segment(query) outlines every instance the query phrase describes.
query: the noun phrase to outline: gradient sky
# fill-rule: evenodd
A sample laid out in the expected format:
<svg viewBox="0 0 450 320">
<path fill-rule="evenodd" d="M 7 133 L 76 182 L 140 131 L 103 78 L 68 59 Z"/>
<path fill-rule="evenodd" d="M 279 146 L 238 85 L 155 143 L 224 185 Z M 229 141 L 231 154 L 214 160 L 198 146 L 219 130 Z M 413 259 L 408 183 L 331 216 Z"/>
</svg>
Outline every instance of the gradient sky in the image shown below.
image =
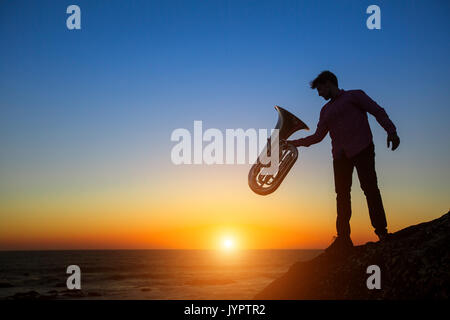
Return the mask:
<svg viewBox="0 0 450 320">
<path fill-rule="evenodd" d="M 204 128 L 272 128 L 278 119 L 273 105 L 284 106 L 306 122 L 313 131 L 296 133 L 295 138 L 314 132 L 324 100 L 308 87 L 308 82 L 325 68 L 335 72 L 343 89 L 362 89 L 383 107 L 397 127 L 402 144 L 394 153 L 386 148 L 386 134 L 371 115 L 370 121 L 376 147 L 376 166 L 390 231 L 439 217 L 449 210 L 450 178 L 449 170 L 450 158 L 449 144 L 450 4 L 446 1 L 165 1 L 1 1 L 0 11 L 0 249 L 149 248 L 217 248 L 224 237 L 233 238 L 239 248 L 321 248 L 329 244 L 335 232 L 335 199 L 330 140 L 329 135 L 320 144 L 300 149 L 299 159 L 279 189 L 270 196 L 262 197 L 252 193 L 247 184 L 248 165 L 173 165 L 170 158 L 172 131 L 177 128 L 193 129 L 193 120 L 202 120 Z M 355 243 L 374 240 L 364 196 L 354 172 L 352 234 Z M 69 31 L 66 27 L 66 9 L 72 3 L 81 7 L 82 30 Z M 381 7 L 381 30 L 367 30 L 365 9 L 373 3 Z"/>
</svg>

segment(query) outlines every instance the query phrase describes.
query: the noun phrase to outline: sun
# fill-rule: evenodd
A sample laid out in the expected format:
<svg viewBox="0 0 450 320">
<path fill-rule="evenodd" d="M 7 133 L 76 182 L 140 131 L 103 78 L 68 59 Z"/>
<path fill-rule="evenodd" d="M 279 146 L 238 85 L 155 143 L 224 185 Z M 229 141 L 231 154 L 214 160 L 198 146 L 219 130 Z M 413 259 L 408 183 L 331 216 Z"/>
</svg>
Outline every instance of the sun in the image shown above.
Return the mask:
<svg viewBox="0 0 450 320">
<path fill-rule="evenodd" d="M 235 243 L 233 239 L 229 237 L 227 237 L 222 240 L 222 245 L 223 249 L 227 250 L 231 250 L 234 249 L 235 245 Z"/>
</svg>

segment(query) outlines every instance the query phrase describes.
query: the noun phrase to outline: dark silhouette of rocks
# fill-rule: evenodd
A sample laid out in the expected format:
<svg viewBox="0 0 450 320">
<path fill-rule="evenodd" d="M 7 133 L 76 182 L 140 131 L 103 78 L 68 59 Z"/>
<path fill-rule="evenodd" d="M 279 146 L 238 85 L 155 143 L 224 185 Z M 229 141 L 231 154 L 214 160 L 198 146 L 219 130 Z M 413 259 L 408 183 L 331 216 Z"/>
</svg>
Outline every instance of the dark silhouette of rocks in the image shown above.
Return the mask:
<svg viewBox="0 0 450 320">
<path fill-rule="evenodd" d="M 254 299 L 414 299 L 448 299 L 450 295 L 450 211 L 441 217 L 432 221 L 409 227 L 392 234 L 389 240 L 357 246 L 347 255 L 343 257 L 324 253 L 309 261 L 295 263 L 286 274 L 277 279 L 256 295 Z M 366 282 L 371 275 L 366 272 L 369 265 L 379 265 L 381 273 L 381 289 L 368 289 Z"/>
<path fill-rule="evenodd" d="M 42 294 L 36 291 L 20 292 L 13 295 L 5 298 L 5 300 L 45 300 L 68 299 L 75 299 L 86 298 L 101 297 L 103 294 L 96 292 L 92 291 L 72 290 L 64 290 L 60 291 L 54 290 L 49 290 L 46 294 Z"/>
<path fill-rule="evenodd" d="M 12 288 L 14 287 L 11 283 L 7 282 L 0 282 L 0 288 Z"/>
</svg>

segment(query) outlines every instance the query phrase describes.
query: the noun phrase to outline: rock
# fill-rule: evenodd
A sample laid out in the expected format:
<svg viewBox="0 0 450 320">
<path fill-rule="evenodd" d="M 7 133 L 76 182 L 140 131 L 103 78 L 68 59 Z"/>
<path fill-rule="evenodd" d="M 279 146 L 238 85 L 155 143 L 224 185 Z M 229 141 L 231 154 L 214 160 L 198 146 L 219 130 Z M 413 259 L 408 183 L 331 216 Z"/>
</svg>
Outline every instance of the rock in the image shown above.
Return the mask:
<svg viewBox="0 0 450 320">
<path fill-rule="evenodd" d="M 449 299 L 450 292 L 450 211 L 436 220 L 406 228 L 395 233 L 386 241 L 356 246 L 347 256 L 338 256 L 324 253 L 309 261 L 296 263 L 292 265 L 288 272 L 277 279 L 256 295 L 254 299 L 404 299 Z M 366 283 L 369 275 L 366 268 L 371 265 L 379 265 L 381 273 L 381 289 L 368 289 Z"/>
<path fill-rule="evenodd" d="M 22 292 L 14 294 L 13 296 L 7 297 L 7 299 L 18 300 L 35 300 L 39 299 L 40 295 L 38 292 L 34 291 L 30 291 L 26 292 Z"/>
<path fill-rule="evenodd" d="M 55 286 L 53 287 L 58 288 L 66 288 L 67 286 L 66 282 L 59 282 L 53 285 Z"/>
<path fill-rule="evenodd" d="M 91 291 L 87 293 L 87 296 L 90 297 L 98 297 L 102 296 L 102 294 L 98 292 Z"/>
<path fill-rule="evenodd" d="M 0 288 L 10 288 L 14 287 L 13 285 L 8 282 L 0 282 Z"/>
<path fill-rule="evenodd" d="M 58 291 L 56 290 L 51 290 L 46 292 L 48 293 L 46 294 L 58 294 Z"/>
<path fill-rule="evenodd" d="M 82 298 L 87 296 L 87 294 L 81 290 L 64 290 L 60 292 L 60 293 L 62 297 L 71 298 Z"/>
</svg>

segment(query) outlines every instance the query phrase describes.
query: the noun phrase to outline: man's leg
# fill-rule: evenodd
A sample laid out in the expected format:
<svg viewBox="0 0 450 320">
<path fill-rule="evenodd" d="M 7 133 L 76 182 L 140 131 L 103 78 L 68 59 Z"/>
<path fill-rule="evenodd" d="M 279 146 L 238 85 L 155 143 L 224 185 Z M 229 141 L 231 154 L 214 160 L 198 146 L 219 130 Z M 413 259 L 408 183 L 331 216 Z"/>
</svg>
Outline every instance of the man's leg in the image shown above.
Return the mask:
<svg viewBox="0 0 450 320">
<path fill-rule="evenodd" d="M 356 167 L 361 187 L 365 194 L 372 226 L 375 228 L 375 232 L 378 236 L 382 236 L 388 233 L 386 229 L 387 225 L 385 213 L 380 192 L 377 183 L 377 178 L 375 168 L 375 159 L 374 146 L 373 142 L 369 147 L 364 150 L 353 159 L 354 163 Z"/>
<path fill-rule="evenodd" d="M 337 215 L 336 226 L 339 239 L 340 238 L 350 238 L 350 229 L 351 207 L 351 189 L 352 181 L 353 165 L 351 161 L 344 156 L 343 158 L 333 160 L 334 175 L 335 185 L 335 190 L 337 195 L 336 199 L 337 207 Z"/>
</svg>

